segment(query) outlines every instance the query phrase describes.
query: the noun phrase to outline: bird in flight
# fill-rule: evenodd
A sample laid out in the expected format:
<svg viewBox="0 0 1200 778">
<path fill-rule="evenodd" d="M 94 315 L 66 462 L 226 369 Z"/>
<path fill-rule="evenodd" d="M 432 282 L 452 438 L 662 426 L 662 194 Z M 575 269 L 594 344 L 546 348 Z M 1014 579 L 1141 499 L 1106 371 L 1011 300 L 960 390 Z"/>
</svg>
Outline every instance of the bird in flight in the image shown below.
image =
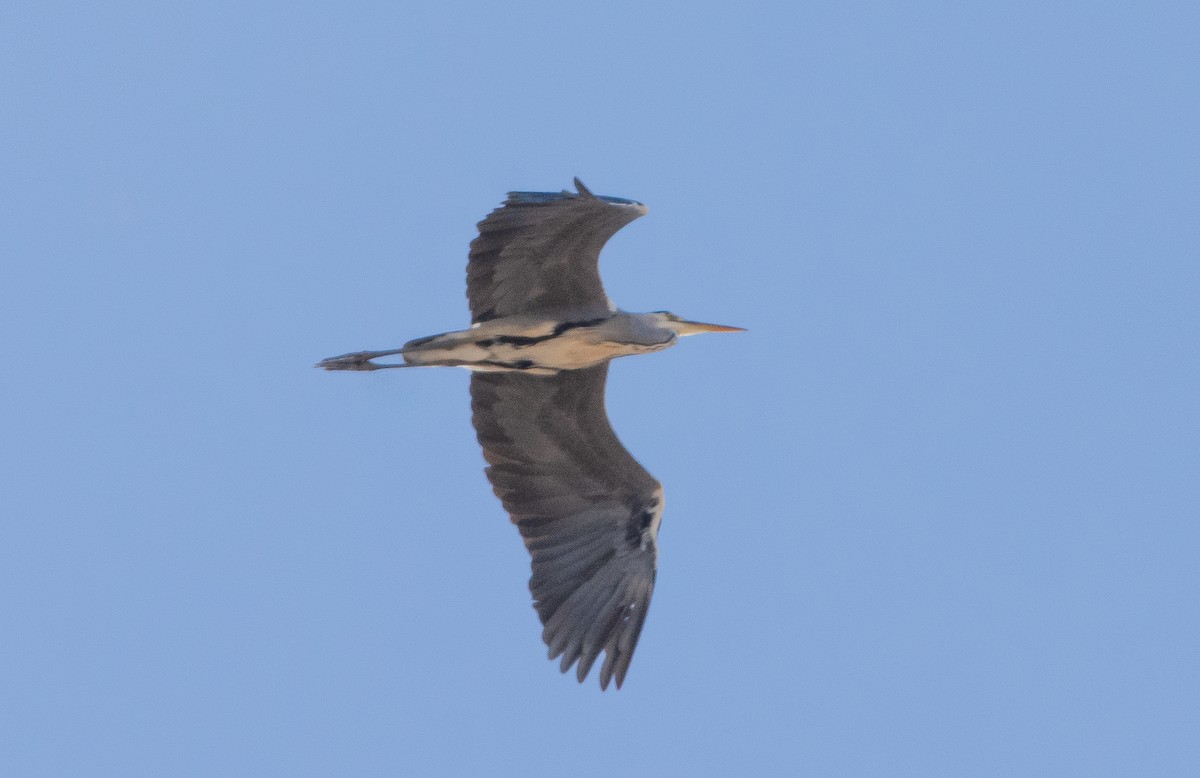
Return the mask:
<svg viewBox="0 0 1200 778">
<path fill-rule="evenodd" d="M 395 350 L 355 352 L 323 360 L 316 365 L 327 370 L 365 371 L 422 366 L 457 366 L 471 370 L 471 402 L 474 425 L 493 489 L 519 530 L 532 560 L 530 587 L 551 660 L 558 658 L 564 674 L 575 664 L 577 679 L 582 683 L 602 651 L 606 655 L 598 675 L 602 690 L 615 678 L 617 689 L 622 685 L 647 614 L 656 577 L 657 537 L 664 505 L 662 487 L 621 444 L 607 418 L 604 399 L 608 362 L 616 357 L 660 351 L 675 345 L 679 337 L 707 332 L 741 332 L 742 328 L 686 320 L 669 312 L 631 313 L 618 309 L 605 294 L 598 270 L 599 255 L 605 243 L 623 226 L 649 212 L 639 201 L 594 195 L 576 178 L 576 193 L 513 192 L 478 225 L 479 235 L 471 242 L 467 270 L 467 294 L 472 320 L 471 328 L 412 340 Z M 403 357 L 401 363 L 375 362 L 390 355 Z"/>
</svg>

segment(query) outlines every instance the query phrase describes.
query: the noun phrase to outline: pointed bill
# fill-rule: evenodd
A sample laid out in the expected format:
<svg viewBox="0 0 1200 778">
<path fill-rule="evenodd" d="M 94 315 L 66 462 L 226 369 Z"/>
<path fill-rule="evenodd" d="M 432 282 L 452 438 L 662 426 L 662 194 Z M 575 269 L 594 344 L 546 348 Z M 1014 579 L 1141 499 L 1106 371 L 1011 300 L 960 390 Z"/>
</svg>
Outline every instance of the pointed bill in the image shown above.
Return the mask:
<svg viewBox="0 0 1200 778">
<path fill-rule="evenodd" d="M 739 327 L 701 322 L 683 320 L 678 323 L 682 325 L 679 329 L 679 335 L 690 335 L 704 333 L 720 333 L 743 332 L 747 329 Z"/>
</svg>

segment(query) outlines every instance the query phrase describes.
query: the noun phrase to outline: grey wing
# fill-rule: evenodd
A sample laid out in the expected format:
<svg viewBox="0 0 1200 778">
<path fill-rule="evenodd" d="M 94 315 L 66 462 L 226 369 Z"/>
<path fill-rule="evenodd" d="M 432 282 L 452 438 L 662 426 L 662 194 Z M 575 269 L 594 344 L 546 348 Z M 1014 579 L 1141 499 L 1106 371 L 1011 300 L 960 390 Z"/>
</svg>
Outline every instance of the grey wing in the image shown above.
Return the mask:
<svg viewBox="0 0 1200 778">
<path fill-rule="evenodd" d="M 551 660 L 560 656 L 562 673 L 578 660 L 576 675 L 582 683 L 602 649 L 606 654 L 599 678 L 602 689 L 615 677 L 618 689 L 624 680 L 649 607 L 656 573 L 657 534 L 663 508 L 662 487 L 624 448 L 610 426 L 603 404 L 607 364 L 545 377 L 512 372 L 473 373 L 471 385 L 473 421 L 488 466 L 487 473 L 496 493 L 520 531 L 532 559 L 531 590 Z"/>
<path fill-rule="evenodd" d="M 510 192 L 507 201 L 478 224 L 479 236 L 471 243 L 467 273 L 467 292 L 473 323 L 516 314 L 569 314 L 591 318 L 604 315 L 610 310 L 597 265 L 602 247 L 621 227 L 648 212 L 645 206 L 632 200 L 595 196 L 575 178 L 578 194 L 565 191 L 558 193 Z"/>
</svg>

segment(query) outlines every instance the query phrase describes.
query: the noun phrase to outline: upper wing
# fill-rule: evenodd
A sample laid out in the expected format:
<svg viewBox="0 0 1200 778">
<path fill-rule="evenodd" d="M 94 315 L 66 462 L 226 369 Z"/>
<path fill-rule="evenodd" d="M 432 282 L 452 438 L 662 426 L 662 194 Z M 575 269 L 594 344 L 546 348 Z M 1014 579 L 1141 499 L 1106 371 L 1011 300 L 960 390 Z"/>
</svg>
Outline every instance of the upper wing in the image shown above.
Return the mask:
<svg viewBox="0 0 1200 778">
<path fill-rule="evenodd" d="M 467 291 L 473 323 L 516 314 L 578 314 L 589 318 L 605 315 L 610 309 L 598 271 L 599 254 L 606 241 L 624 225 L 648 212 L 645 206 L 634 201 L 594 195 L 575 178 L 578 194 L 565 191 L 558 193 L 510 192 L 507 201 L 478 224 L 479 236 L 471 243 L 467 273 Z"/>
<path fill-rule="evenodd" d="M 582 683 L 602 649 L 607 654 L 599 674 L 602 688 L 615 676 L 618 689 L 622 684 L 647 613 L 655 578 L 657 551 L 656 541 L 663 505 L 661 486 L 623 447 L 610 426 L 603 406 L 607 364 L 545 377 L 511 372 L 473 373 L 471 385 L 473 421 L 488 467 L 487 473 L 495 491 L 521 533 L 532 560 L 530 587 L 552 660 L 562 654 L 561 669 L 564 673 L 578 659 L 577 678 Z"/>
</svg>

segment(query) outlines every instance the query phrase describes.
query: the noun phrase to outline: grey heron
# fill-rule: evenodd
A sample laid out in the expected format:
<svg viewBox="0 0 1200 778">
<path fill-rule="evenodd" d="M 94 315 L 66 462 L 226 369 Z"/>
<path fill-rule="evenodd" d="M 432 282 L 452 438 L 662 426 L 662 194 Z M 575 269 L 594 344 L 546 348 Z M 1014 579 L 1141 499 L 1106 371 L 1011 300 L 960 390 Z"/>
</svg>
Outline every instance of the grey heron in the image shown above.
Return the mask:
<svg viewBox="0 0 1200 778">
<path fill-rule="evenodd" d="M 472 320 L 471 328 L 412 340 L 399 349 L 357 352 L 327 359 L 316 365 L 327 370 L 363 371 L 418 366 L 460 366 L 472 371 L 470 394 L 474 425 L 493 489 L 519 530 L 532 560 L 531 594 L 543 628 L 542 638 L 565 674 L 575 663 L 577 680 L 584 681 L 602 650 L 606 655 L 598 676 L 602 690 L 615 678 L 617 689 L 622 685 L 647 614 L 656 577 L 658 532 L 664 505 L 662 487 L 621 444 L 607 418 L 604 398 L 608 361 L 621 356 L 659 351 L 675 345 L 679 337 L 706 332 L 739 332 L 741 328 L 686 320 L 668 312 L 630 313 L 618 309 L 606 295 L 597 269 L 602 246 L 623 226 L 649 212 L 643 204 L 627 199 L 594 195 L 576 178 L 576 193 L 513 192 L 478 225 L 479 235 L 471 242 L 467 271 L 467 293 Z M 380 363 L 373 360 L 398 355 L 403 363 Z"/>
</svg>

